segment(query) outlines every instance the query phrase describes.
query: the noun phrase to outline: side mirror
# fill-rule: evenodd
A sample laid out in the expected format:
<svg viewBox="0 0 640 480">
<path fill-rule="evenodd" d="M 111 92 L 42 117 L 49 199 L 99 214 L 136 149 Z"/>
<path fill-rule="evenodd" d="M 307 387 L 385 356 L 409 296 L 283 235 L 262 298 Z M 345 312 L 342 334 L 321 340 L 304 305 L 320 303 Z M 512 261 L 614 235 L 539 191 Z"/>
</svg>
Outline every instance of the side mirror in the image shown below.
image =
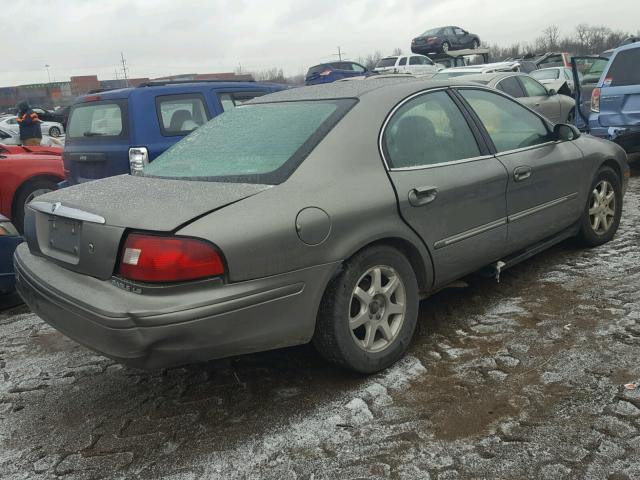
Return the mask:
<svg viewBox="0 0 640 480">
<path fill-rule="evenodd" d="M 557 94 L 557 91 L 555 89 L 551 88 L 549 89 L 548 90 L 548 94 L 549 96 L 553 96 Z"/>
<path fill-rule="evenodd" d="M 568 124 L 555 124 L 553 132 L 554 136 L 557 140 L 564 141 L 572 141 L 580 137 L 581 133 L 576 126 Z"/>
</svg>

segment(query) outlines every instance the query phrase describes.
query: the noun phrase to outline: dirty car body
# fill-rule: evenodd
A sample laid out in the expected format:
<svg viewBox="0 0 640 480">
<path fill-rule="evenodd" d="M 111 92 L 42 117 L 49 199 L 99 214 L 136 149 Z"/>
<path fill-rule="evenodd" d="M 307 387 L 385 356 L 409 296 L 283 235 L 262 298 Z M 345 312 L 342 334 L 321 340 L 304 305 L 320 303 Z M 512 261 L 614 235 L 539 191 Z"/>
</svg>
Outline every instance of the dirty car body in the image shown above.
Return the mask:
<svg viewBox="0 0 640 480">
<path fill-rule="evenodd" d="M 150 368 L 187 363 L 305 343 L 313 340 L 327 359 L 364 373 L 388 366 L 405 352 L 415 325 L 419 298 L 501 258 L 505 267 L 579 232 L 597 172 L 606 165 L 624 187 L 628 170 L 624 153 L 615 145 L 586 136 L 562 140 L 546 120 L 500 92 L 476 84 L 389 78 L 371 82 L 343 82 L 284 91 L 252 101 L 211 121 L 163 154 L 139 176 L 119 176 L 52 192 L 31 203 L 27 216 L 26 241 L 15 254 L 19 292 L 34 311 L 54 327 L 84 345 L 124 363 Z M 512 123 L 512 117 L 501 119 L 503 127 L 485 119 L 484 101 L 492 112 L 511 110 L 515 118 L 528 117 L 517 132 L 500 131 Z M 173 268 L 172 254 L 152 256 L 149 251 L 175 248 L 181 248 L 178 258 L 189 257 L 189 268 Z"/>
</svg>

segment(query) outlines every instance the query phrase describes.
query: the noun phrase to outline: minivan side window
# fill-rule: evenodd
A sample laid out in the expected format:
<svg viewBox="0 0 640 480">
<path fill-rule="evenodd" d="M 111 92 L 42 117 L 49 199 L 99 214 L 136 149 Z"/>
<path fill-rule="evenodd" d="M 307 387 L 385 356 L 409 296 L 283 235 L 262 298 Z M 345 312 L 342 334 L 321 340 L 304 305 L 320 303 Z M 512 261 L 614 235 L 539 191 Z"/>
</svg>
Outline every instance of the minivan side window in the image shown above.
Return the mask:
<svg viewBox="0 0 640 480">
<path fill-rule="evenodd" d="M 459 93 L 464 97 L 476 113 L 486 129 L 498 152 L 503 152 L 550 142 L 549 130 L 542 119 L 521 105 L 517 101 L 509 99 L 499 94 L 488 91 L 471 89 L 458 89 Z"/>
<path fill-rule="evenodd" d="M 425 166 L 476 157 L 481 154 L 474 136 L 462 113 L 446 92 L 439 91 L 419 96 L 409 101 L 397 110 L 386 127 L 383 138 L 383 146 L 390 168 L 401 168 Z"/>
<path fill-rule="evenodd" d="M 640 48 L 629 49 L 618 52 L 605 76 L 605 86 L 609 85 L 613 87 L 617 86 L 640 85 Z"/>
<path fill-rule="evenodd" d="M 156 110 L 162 133 L 164 136 L 185 135 L 189 133 L 208 121 L 208 117 L 203 94 L 187 94 L 158 96 L 156 99 Z"/>
<path fill-rule="evenodd" d="M 235 93 L 219 93 L 218 96 L 224 112 L 232 109 L 256 97 L 261 96 L 265 94 L 265 92 L 237 92 Z"/>
</svg>

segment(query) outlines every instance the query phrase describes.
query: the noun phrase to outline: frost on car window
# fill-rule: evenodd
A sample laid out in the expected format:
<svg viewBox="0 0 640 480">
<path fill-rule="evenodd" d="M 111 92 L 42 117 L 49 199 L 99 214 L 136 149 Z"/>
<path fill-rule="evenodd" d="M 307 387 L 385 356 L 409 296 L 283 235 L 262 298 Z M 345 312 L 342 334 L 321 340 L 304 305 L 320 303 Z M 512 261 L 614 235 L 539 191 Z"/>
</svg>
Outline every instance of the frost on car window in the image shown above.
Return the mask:
<svg viewBox="0 0 640 480">
<path fill-rule="evenodd" d="M 273 172 L 283 166 L 338 109 L 338 102 L 305 101 L 307 102 L 288 102 L 268 104 L 248 105 L 233 109 L 215 118 L 173 146 L 145 168 L 144 175 L 175 178 L 198 178 L 252 176 Z"/>
</svg>

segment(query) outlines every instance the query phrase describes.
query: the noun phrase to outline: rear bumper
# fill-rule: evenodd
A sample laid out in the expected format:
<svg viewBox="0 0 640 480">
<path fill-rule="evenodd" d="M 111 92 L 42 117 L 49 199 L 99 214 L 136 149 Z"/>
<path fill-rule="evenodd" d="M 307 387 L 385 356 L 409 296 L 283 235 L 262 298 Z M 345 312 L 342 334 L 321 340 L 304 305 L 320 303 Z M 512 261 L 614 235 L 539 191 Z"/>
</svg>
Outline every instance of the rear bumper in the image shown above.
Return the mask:
<svg viewBox="0 0 640 480">
<path fill-rule="evenodd" d="M 75 341 L 119 362 L 141 368 L 161 368 L 294 345 L 308 342 L 313 334 L 317 309 L 325 287 L 336 268 L 336 264 L 327 264 L 268 278 L 227 285 L 205 283 L 188 290 L 168 291 L 164 294 L 140 295 L 123 290 L 109 282 L 68 271 L 44 259 L 32 255 L 25 245 L 17 250 L 15 257 L 17 288 L 25 303 L 46 322 Z"/>
</svg>

